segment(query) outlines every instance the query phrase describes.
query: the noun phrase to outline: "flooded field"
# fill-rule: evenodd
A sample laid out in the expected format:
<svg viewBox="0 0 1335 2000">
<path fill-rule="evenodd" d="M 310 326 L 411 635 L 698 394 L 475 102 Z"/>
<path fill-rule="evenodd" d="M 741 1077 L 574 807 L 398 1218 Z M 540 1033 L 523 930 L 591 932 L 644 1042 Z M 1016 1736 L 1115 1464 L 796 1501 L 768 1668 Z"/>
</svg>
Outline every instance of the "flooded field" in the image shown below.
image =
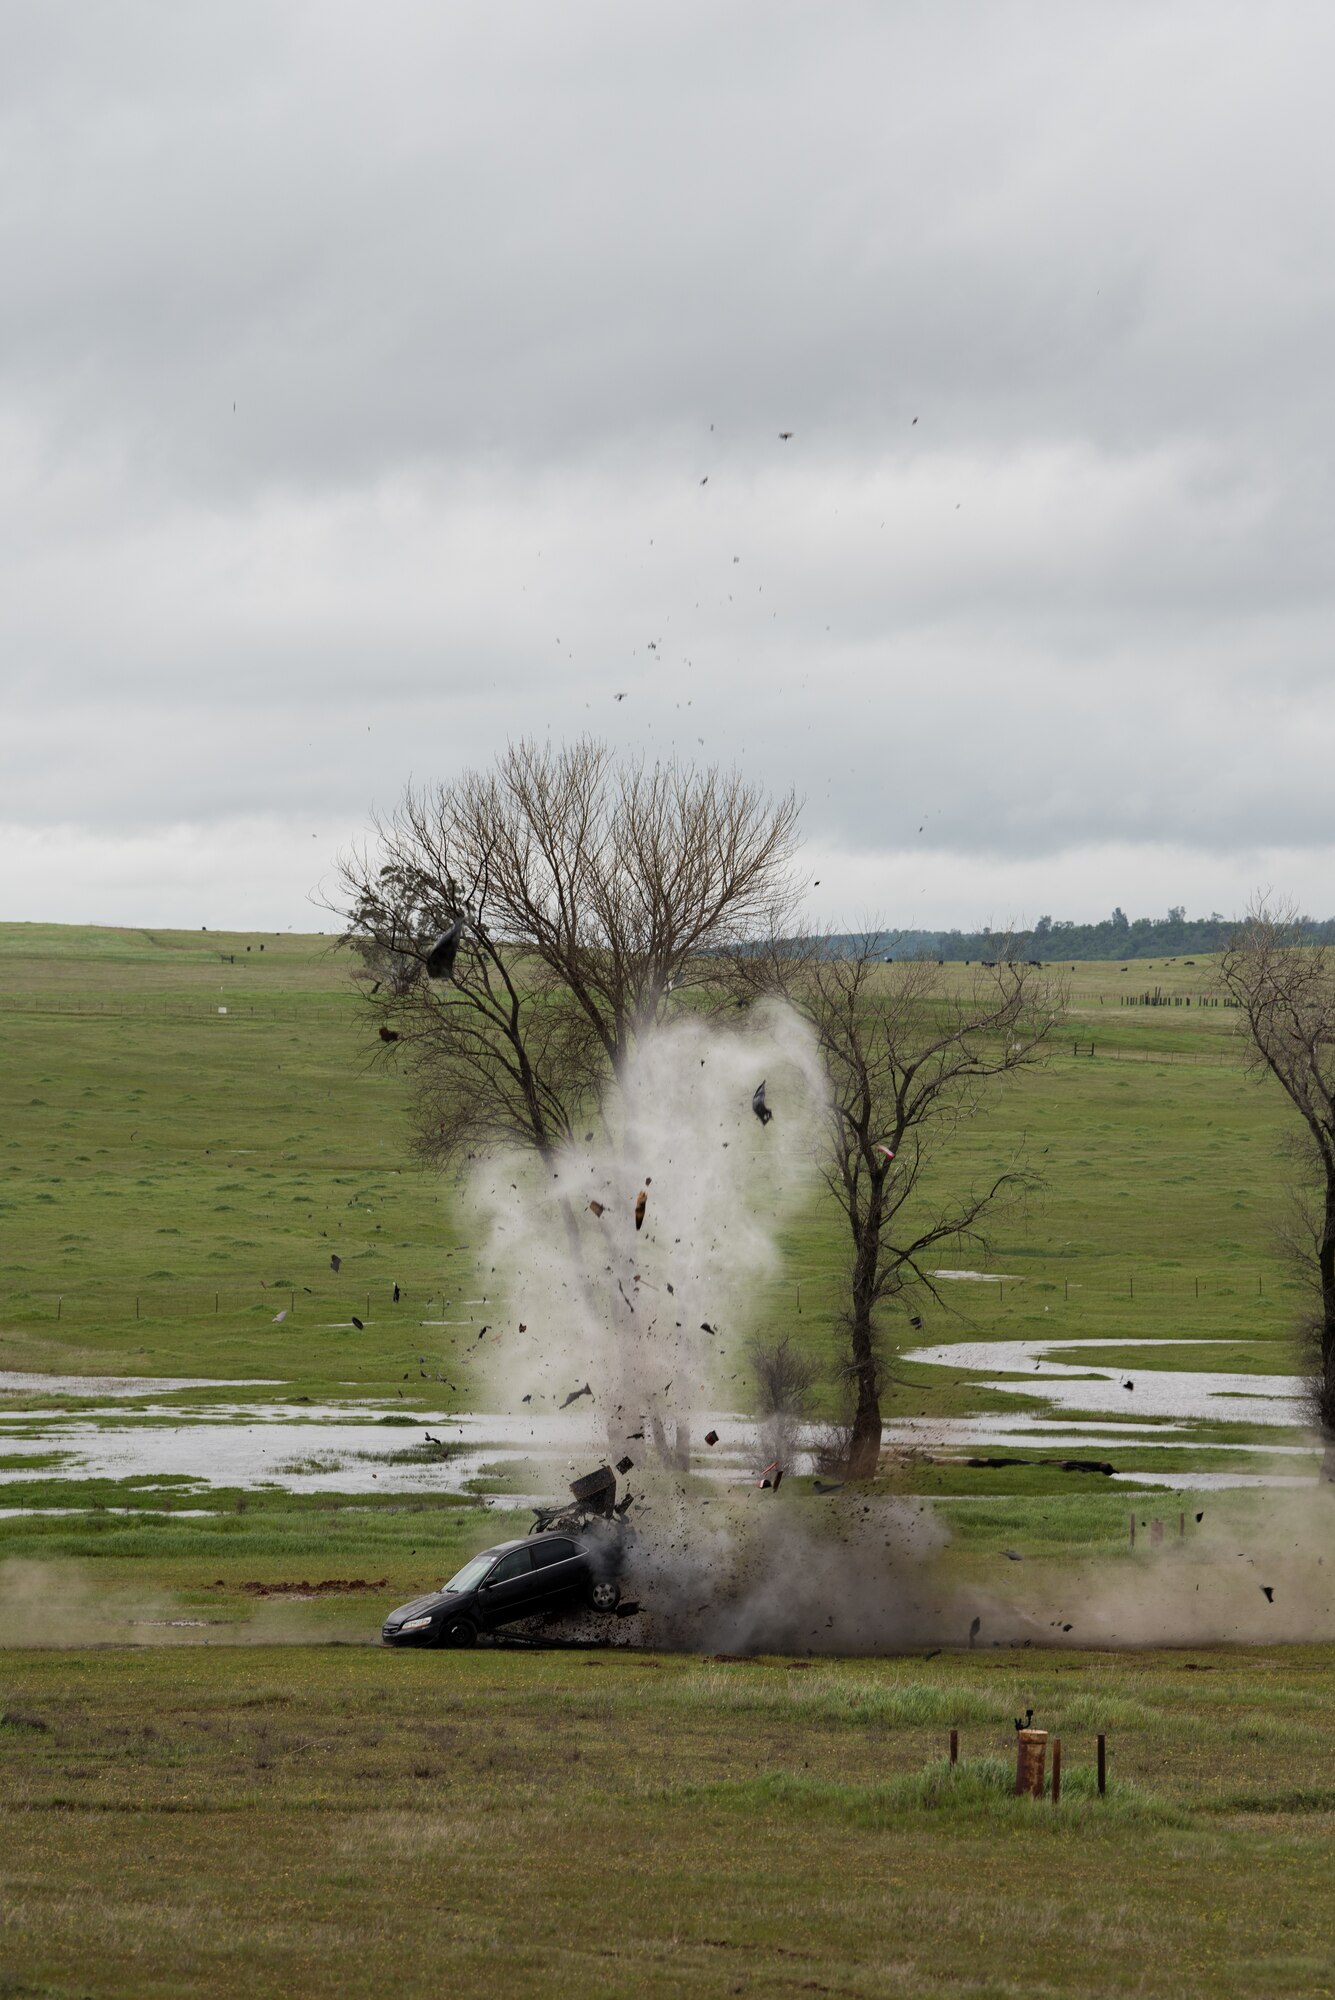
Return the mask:
<svg viewBox="0 0 1335 2000">
<path fill-rule="evenodd" d="M 519 1504 L 560 1494 L 573 1472 L 606 1455 L 613 1443 L 591 1404 L 572 1414 L 405 1412 L 398 1398 L 377 1396 L 315 1402 L 284 1397 L 281 1382 L 177 1377 L 137 1378 L 7 1372 L 0 1376 L 0 1486 L 40 1475 L 50 1480 L 183 1481 L 202 1499 L 212 1487 L 385 1494 L 455 1494 Z M 1021 1411 L 886 1423 L 886 1448 L 951 1459 L 977 1453 L 1062 1452 L 1104 1456 L 1116 1450 L 1230 1453 L 1237 1468 L 1116 1471 L 1114 1478 L 1149 1487 L 1300 1485 L 1315 1480 L 1315 1448 L 1292 1438 L 1302 1425 L 1302 1396 L 1293 1376 L 1153 1368 L 1150 1352 L 1136 1374 L 1049 1357 L 1108 1346 L 1056 1337 L 1038 1340 L 950 1343 L 919 1348 L 906 1358 L 916 1363 L 978 1373 L 989 1391 L 1044 1397 L 1052 1414 Z M 726 1484 L 755 1478 L 758 1444 L 755 1422 L 736 1411 L 699 1412 L 693 1432 L 692 1471 Z M 1289 1431 L 1289 1440 L 1221 1439 L 1220 1423 Z M 815 1436 L 800 1430 L 791 1473 L 812 1471 Z M 43 1398 L 43 1408 L 6 1408 L 3 1397 Z"/>
</svg>

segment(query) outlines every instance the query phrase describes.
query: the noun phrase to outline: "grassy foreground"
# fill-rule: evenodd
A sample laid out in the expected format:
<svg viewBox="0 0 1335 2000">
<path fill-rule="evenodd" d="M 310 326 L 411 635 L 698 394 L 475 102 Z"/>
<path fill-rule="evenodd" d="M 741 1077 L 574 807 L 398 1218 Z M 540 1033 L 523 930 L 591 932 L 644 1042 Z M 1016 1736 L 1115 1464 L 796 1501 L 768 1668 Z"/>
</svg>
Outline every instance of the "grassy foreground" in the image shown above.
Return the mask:
<svg viewBox="0 0 1335 2000">
<path fill-rule="evenodd" d="M 1330 1866 L 1335 1800 L 1329 1756 L 1335 1698 L 1329 1648 L 1145 1654 L 946 1654 L 927 1662 L 718 1662 L 631 1654 L 429 1655 L 295 1647 L 0 1654 L 0 1992 L 36 1996 L 483 1994 L 610 1996 L 812 1992 L 857 1995 L 1324 1995 L 1335 1991 Z M 1059 1808 L 1007 1796 L 1015 1714 L 1028 1707 L 1064 1740 L 1064 1798 Z M 1109 1733 L 1110 1794 L 1092 1797 L 1093 1732 Z M 953 1781 L 943 1758 L 949 1727 L 960 1727 L 964 1763 Z"/>
</svg>

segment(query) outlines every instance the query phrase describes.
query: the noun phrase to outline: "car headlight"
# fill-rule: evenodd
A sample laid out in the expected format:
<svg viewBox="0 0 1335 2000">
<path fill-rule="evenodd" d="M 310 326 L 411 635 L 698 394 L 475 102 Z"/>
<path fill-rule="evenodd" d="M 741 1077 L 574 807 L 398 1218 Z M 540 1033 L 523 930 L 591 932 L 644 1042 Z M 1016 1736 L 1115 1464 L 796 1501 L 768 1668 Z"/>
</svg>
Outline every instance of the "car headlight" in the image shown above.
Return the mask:
<svg viewBox="0 0 1335 2000">
<path fill-rule="evenodd" d="M 424 1628 L 432 1623 L 434 1614 L 424 1614 L 404 1622 L 398 1629 L 402 1632 L 406 1632 Z"/>
</svg>

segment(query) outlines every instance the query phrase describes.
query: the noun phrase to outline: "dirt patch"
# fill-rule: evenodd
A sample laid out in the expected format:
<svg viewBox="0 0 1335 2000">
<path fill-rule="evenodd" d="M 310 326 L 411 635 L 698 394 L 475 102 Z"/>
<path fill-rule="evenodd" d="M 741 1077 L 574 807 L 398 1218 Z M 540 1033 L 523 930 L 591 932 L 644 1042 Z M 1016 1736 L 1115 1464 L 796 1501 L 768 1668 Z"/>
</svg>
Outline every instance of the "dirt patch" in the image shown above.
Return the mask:
<svg viewBox="0 0 1335 2000">
<path fill-rule="evenodd" d="M 372 1581 L 363 1579 L 328 1579 L 317 1582 L 303 1581 L 284 1581 L 272 1583 L 257 1581 L 246 1581 L 236 1586 L 241 1592 L 256 1597 L 314 1598 L 329 1595 L 360 1594 L 377 1592 L 388 1588 L 387 1578 Z M 213 1585 L 214 1589 L 228 1588 L 220 1580 Z"/>
</svg>

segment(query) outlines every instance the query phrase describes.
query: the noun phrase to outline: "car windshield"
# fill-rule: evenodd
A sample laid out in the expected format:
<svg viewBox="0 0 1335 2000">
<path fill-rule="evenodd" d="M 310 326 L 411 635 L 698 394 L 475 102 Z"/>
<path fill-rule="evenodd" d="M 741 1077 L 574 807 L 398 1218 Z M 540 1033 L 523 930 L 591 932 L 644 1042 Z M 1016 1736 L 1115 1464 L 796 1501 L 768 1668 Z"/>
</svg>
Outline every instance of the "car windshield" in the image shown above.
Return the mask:
<svg viewBox="0 0 1335 2000">
<path fill-rule="evenodd" d="M 473 1589 L 488 1572 L 495 1559 L 494 1553 L 487 1553 L 473 1558 L 467 1563 L 450 1579 L 442 1585 L 442 1592 L 457 1593 Z"/>
</svg>

